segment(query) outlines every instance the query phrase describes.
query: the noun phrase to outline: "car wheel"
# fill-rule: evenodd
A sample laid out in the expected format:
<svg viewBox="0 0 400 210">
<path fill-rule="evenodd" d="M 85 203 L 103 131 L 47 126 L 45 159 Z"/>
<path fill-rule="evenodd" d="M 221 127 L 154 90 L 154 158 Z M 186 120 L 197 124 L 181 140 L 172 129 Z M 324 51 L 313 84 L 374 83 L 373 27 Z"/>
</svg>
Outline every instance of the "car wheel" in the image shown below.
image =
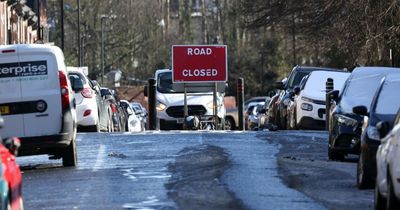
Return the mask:
<svg viewBox="0 0 400 210">
<path fill-rule="evenodd" d="M 359 160 L 357 166 L 357 187 L 360 189 L 370 189 L 372 188 L 374 183 L 373 182 L 369 174 L 370 174 L 370 172 L 368 168 L 368 164 L 366 156 L 366 152 L 363 148 L 360 153 Z"/>
<path fill-rule="evenodd" d="M 329 160 L 338 161 L 342 161 L 344 160 L 344 156 L 345 156 L 343 153 L 336 151 L 328 146 L 328 156 Z"/>
<path fill-rule="evenodd" d="M 388 173 L 387 181 L 388 191 L 386 207 L 387 210 L 394 210 L 398 209 L 400 205 L 400 201 L 399 200 L 396 196 L 394 191 L 394 187 L 393 185 L 391 176 L 389 172 Z"/>
<path fill-rule="evenodd" d="M 375 187 L 374 205 L 374 209 L 377 210 L 385 210 L 386 208 L 386 200 L 381 194 L 379 190 L 379 188 L 377 184 Z"/>
<path fill-rule="evenodd" d="M 225 120 L 224 127 L 225 125 L 225 130 L 234 130 L 234 123 L 232 119 L 230 118 L 226 118 Z"/>
<path fill-rule="evenodd" d="M 100 126 L 98 122 L 96 125 L 90 126 L 88 127 L 88 131 L 91 132 L 100 132 Z"/>
<path fill-rule="evenodd" d="M 64 167 L 68 167 L 72 166 L 73 167 L 77 165 L 77 155 L 76 144 L 75 139 L 73 139 L 70 144 L 64 152 L 62 162 Z"/>
<path fill-rule="evenodd" d="M 280 120 L 281 130 L 286 130 L 287 129 L 286 125 L 287 127 L 287 121 L 286 116 L 280 116 Z"/>
</svg>

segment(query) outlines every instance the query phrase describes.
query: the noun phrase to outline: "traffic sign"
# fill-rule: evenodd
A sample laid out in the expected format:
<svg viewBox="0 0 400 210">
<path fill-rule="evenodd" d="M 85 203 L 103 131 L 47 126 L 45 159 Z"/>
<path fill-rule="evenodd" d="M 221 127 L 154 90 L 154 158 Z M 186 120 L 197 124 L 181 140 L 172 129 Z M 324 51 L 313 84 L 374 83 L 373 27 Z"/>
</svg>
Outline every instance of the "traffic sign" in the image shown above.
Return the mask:
<svg viewBox="0 0 400 210">
<path fill-rule="evenodd" d="M 172 48 L 172 59 L 173 81 L 175 83 L 199 83 L 222 82 L 226 82 L 228 73 L 227 72 L 227 45 L 174 45 Z"/>
</svg>

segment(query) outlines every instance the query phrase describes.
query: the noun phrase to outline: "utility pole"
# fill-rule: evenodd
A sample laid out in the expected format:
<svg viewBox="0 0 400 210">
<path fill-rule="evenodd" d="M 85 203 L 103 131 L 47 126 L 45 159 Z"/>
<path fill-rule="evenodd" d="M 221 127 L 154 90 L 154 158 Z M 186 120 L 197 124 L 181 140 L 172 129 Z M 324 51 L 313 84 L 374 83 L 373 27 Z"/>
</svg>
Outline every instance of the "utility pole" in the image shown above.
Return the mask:
<svg viewBox="0 0 400 210">
<path fill-rule="evenodd" d="M 60 12 L 61 10 L 60 14 L 61 18 L 60 16 L 61 28 L 61 50 L 64 51 L 64 0 L 60 0 Z"/>
<path fill-rule="evenodd" d="M 296 34 L 295 27 L 295 15 L 293 12 L 292 17 L 292 42 L 293 58 L 293 65 L 294 67 L 297 63 L 296 52 L 296 41 L 295 32 Z"/>
</svg>

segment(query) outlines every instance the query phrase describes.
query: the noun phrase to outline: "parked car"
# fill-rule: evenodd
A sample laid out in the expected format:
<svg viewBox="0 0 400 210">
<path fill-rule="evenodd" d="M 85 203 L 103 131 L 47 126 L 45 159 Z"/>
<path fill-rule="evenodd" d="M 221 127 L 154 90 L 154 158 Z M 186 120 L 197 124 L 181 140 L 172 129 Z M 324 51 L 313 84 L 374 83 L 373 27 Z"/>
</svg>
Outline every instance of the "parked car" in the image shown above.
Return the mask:
<svg viewBox="0 0 400 210">
<path fill-rule="evenodd" d="M 225 126 L 224 130 L 235 130 L 237 129 L 239 125 L 238 112 L 238 108 L 236 107 L 234 108 L 228 109 L 226 110 L 225 121 Z"/>
<path fill-rule="evenodd" d="M 19 166 L 16 161 L 16 157 L 20 146 L 20 141 L 18 138 L 14 138 L 2 139 L 0 135 L 0 156 L 1 166 L 0 191 L 0 199 L 1 209 L 10 209 L 21 210 L 23 209 L 22 188 L 22 177 L 21 172 Z M 4 123 L 2 118 L 0 114 L 0 129 L 3 127 Z"/>
<path fill-rule="evenodd" d="M 265 101 L 267 97 L 268 96 L 256 96 L 258 97 L 253 97 L 249 99 L 244 102 L 244 110 L 248 110 L 247 109 L 250 103 L 251 104 L 261 103 L 265 102 Z"/>
<path fill-rule="evenodd" d="M 304 76 L 308 75 L 310 72 L 322 70 L 327 71 L 341 71 L 337 69 L 319 67 L 299 66 L 295 66 L 290 73 L 288 77 L 281 82 L 277 82 L 276 85 L 279 90 L 276 95 L 275 103 L 271 106 L 271 110 L 272 114 L 270 116 L 269 122 L 273 123 L 278 126 L 278 128 L 283 130 L 286 129 L 287 124 L 287 111 L 293 96 L 292 92 L 295 87 L 299 85 Z"/>
<path fill-rule="evenodd" d="M 103 122 L 106 123 L 101 126 L 99 116 L 100 114 L 96 96 L 97 94 L 89 79 L 84 75 L 84 73 L 78 70 L 68 70 L 68 76 L 71 82 L 74 93 L 75 101 L 76 105 L 77 121 L 78 128 L 82 128 L 88 131 L 93 132 L 99 132 L 102 126 L 104 130 L 107 130 L 107 121 Z"/>
<path fill-rule="evenodd" d="M 145 130 L 147 125 L 147 119 L 148 113 L 147 111 L 140 103 L 136 102 L 131 102 L 131 106 L 139 119 L 141 122 L 142 131 L 143 130 Z"/>
<path fill-rule="evenodd" d="M 110 101 L 105 99 L 101 94 L 101 87 L 96 80 L 88 80 L 91 84 L 91 86 L 95 92 L 96 99 L 97 105 L 99 109 L 99 116 L 100 130 L 102 131 L 111 132 L 113 128 L 112 127 L 112 112 L 110 104 Z"/>
<path fill-rule="evenodd" d="M 380 121 L 377 125 L 378 133 L 380 137 L 385 137 L 381 139 L 381 144 L 378 148 L 376 157 L 377 171 L 377 176 L 375 188 L 375 210 L 383 210 L 387 209 L 394 210 L 399 208 L 400 204 L 400 185 L 399 181 L 400 173 L 400 149 L 398 145 L 400 144 L 400 108 L 395 119 L 393 128 L 390 132 L 389 127 L 389 122 L 385 121 Z"/>
<path fill-rule="evenodd" d="M 264 103 L 259 103 L 261 104 L 257 104 L 254 106 L 249 106 L 249 111 L 247 119 L 247 129 L 250 130 L 258 130 L 259 118 L 260 112 L 262 108 L 263 110 Z"/>
<path fill-rule="evenodd" d="M 126 116 L 124 113 L 123 109 L 119 104 L 118 98 L 117 97 L 114 91 L 108 88 L 101 87 L 101 94 L 104 99 L 110 103 L 111 110 L 112 128 L 112 132 L 124 131 L 125 129 Z"/>
<path fill-rule="evenodd" d="M 380 144 L 380 136 L 376 126 L 378 122 L 383 121 L 387 122 L 389 129 L 392 127 L 398 110 L 400 106 L 400 97 L 397 97 L 397 91 L 400 90 L 400 74 L 389 74 L 383 78 L 376 92 L 369 109 L 363 105 L 354 107 L 353 112 L 361 116 L 364 116 L 364 120 L 362 128 L 360 156 L 357 167 L 357 185 L 359 189 L 372 188 L 373 189 L 376 177 L 376 154 L 378 147 Z"/>
<path fill-rule="evenodd" d="M 270 106 L 272 99 L 271 97 L 266 97 L 264 103 L 264 105 L 260 108 L 258 118 L 258 126 L 257 124 L 258 129 L 263 129 L 269 127 L 267 126 L 268 122 L 268 115 Z"/>
<path fill-rule="evenodd" d="M 16 136 L 21 139 L 21 147 L 19 151 L 19 155 L 32 155 L 49 154 L 51 159 L 62 158 L 63 166 L 75 166 L 77 163 L 76 140 L 76 115 L 73 92 L 67 74 L 63 53 L 60 48 L 53 46 L 34 44 L 28 45 L 14 45 L 0 46 L 0 69 L 2 69 L 2 74 L 0 78 L 0 110 L 6 123 L 2 131 L 2 135 L 6 137 Z M 21 71 L 15 71 L 15 69 L 21 69 Z"/>
<path fill-rule="evenodd" d="M 120 105 L 124 108 L 128 115 L 126 126 L 125 130 L 129 132 L 135 132 L 144 131 L 144 127 L 142 126 L 142 122 L 136 114 L 132 107 L 131 107 L 129 102 L 126 100 L 120 100 Z"/>
<path fill-rule="evenodd" d="M 343 160 L 346 154 L 360 154 L 360 144 L 361 128 L 363 117 L 353 113 L 352 108 L 359 105 L 363 105 L 369 109 L 374 95 L 379 85 L 381 80 L 386 74 L 399 72 L 399 69 L 395 68 L 379 67 L 357 67 L 351 73 L 339 95 L 339 91 L 333 91 L 333 98 L 331 106 L 329 121 L 329 133 L 328 154 L 329 160 Z"/>
<path fill-rule="evenodd" d="M 287 129 L 311 129 L 324 130 L 325 128 L 326 92 L 326 88 L 325 84 L 327 79 L 329 78 L 333 79 L 334 83 L 334 88 L 338 89 L 342 88 L 346 80 L 350 74 L 349 72 L 325 71 L 315 71 L 307 75 L 301 83 L 300 86 L 294 88 L 294 98 L 293 103 L 290 104 L 288 110 L 288 121 Z"/>
</svg>

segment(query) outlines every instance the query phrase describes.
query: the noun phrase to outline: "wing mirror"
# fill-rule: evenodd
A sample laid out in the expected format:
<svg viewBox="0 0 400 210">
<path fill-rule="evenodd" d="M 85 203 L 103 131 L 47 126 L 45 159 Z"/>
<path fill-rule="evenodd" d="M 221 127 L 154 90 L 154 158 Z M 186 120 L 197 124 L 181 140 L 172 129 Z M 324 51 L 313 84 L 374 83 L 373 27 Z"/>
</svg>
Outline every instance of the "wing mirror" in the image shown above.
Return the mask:
<svg viewBox="0 0 400 210">
<path fill-rule="evenodd" d="M 293 89 L 293 93 L 296 95 L 299 95 L 300 93 L 300 88 L 301 87 L 297 86 Z"/>
<path fill-rule="evenodd" d="M 353 112 L 354 113 L 358 115 L 365 116 L 369 115 L 368 114 L 368 110 L 367 107 L 363 106 L 356 106 L 352 108 Z"/>
<path fill-rule="evenodd" d="M 76 92 L 82 91 L 84 88 L 84 86 L 82 80 L 74 77 L 70 77 L 72 88 L 73 91 Z"/>
<path fill-rule="evenodd" d="M 284 90 L 284 86 L 283 82 L 278 81 L 278 82 L 275 83 L 275 88 L 280 90 Z"/>
<path fill-rule="evenodd" d="M 329 92 L 330 96 L 330 98 L 336 102 L 338 102 L 339 98 L 339 90 L 334 90 Z"/>
<path fill-rule="evenodd" d="M 9 152 L 15 156 L 17 156 L 18 152 L 18 150 L 20 147 L 21 146 L 20 139 L 16 137 L 12 137 L 7 139 L 2 142 L 5 147 L 9 150 Z"/>
<path fill-rule="evenodd" d="M 261 114 L 264 114 L 268 111 L 264 108 L 260 109 L 262 110 L 259 110 L 260 115 Z"/>
<path fill-rule="evenodd" d="M 389 131 L 390 127 L 389 129 L 390 126 L 388 122 L 386 121 L 381 121 L 377 123 L 376 127 L 379 133 L 380 137 L 381 138 L 385 137 L 388 134 L 390 130 Z"/>
</svg>

